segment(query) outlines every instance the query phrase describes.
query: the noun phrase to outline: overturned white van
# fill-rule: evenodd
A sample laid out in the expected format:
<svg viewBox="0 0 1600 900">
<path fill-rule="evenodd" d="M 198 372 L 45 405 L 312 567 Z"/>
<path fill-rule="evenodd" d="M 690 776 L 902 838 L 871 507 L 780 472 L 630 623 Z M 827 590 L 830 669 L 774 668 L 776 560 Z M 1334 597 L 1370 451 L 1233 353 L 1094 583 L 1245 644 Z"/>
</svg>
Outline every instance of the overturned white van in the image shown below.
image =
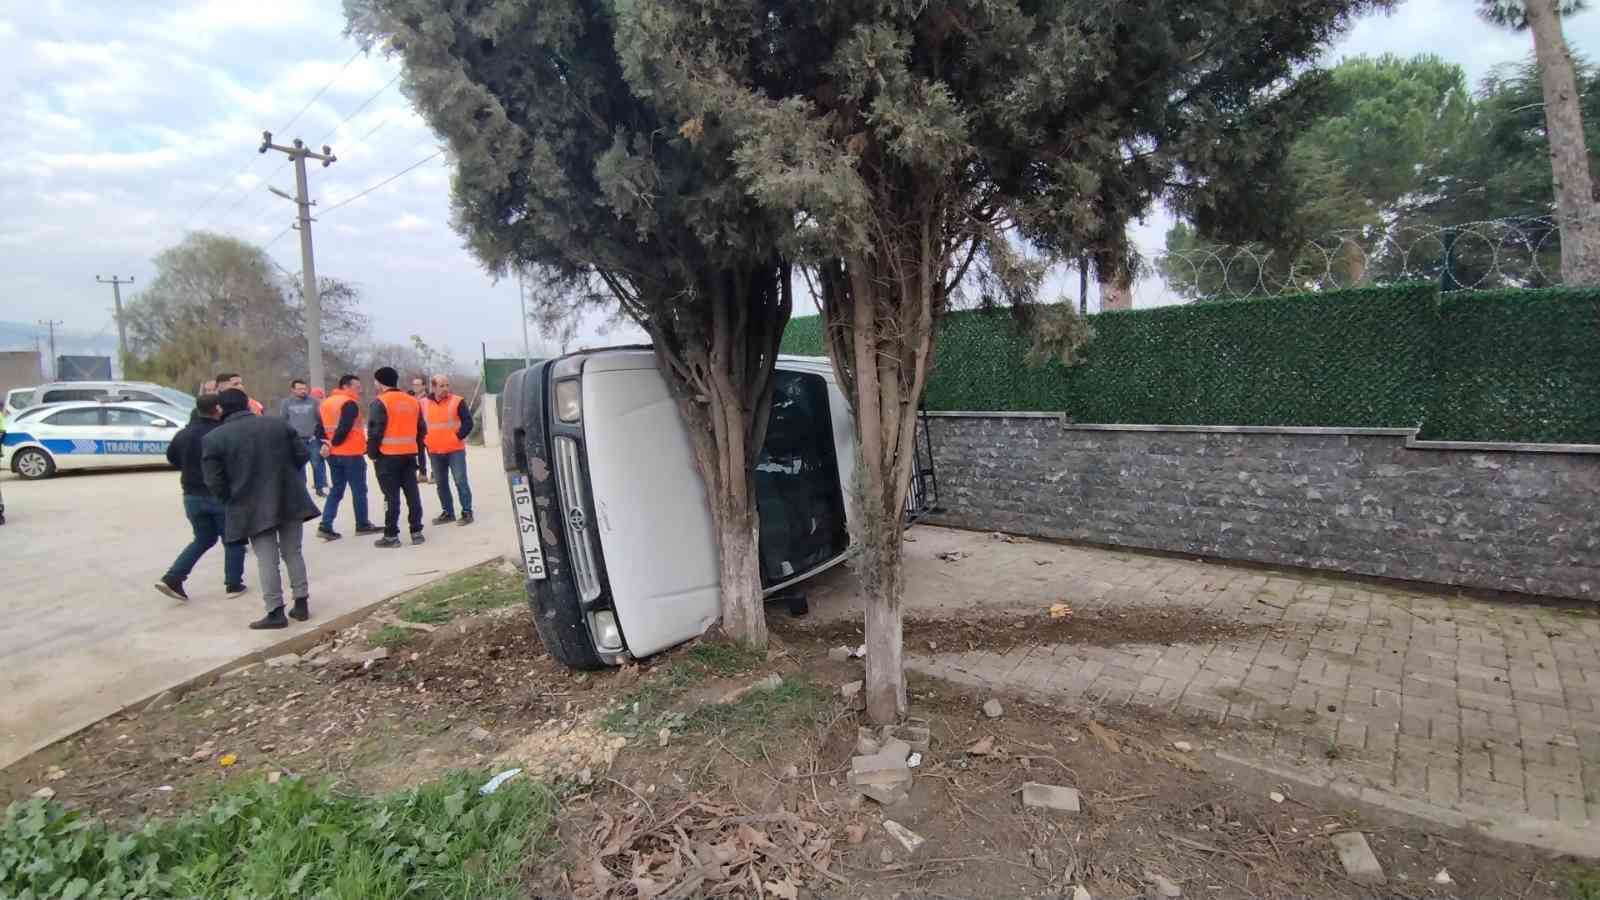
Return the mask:
<svg viewBox="0 0 1600 900">
<path fill-rule="evenodd" d="M 502 393 L 502 451 L 517 522 L 528 596 L 540 637 L 551 654 L 566 665 L 591 669 L 653 654 L 704 633 L 720 615 L 717 552 L 711 515 L 682 420 L 650 349 L 633 347 L 584 352 L 538 362 L 509 376 Z M 772 415 L 755 476 L 759 522 L 759 560 L 763 588 L 768 597 L 843 561 L 849 554 L 848 493 L 855 457 L 853 422 L 827 359 L 782 356 L 777 366 Z M 911 512 L 921 512 L 931 500 L 931 472 L 919 464 Z"/>
</svg>

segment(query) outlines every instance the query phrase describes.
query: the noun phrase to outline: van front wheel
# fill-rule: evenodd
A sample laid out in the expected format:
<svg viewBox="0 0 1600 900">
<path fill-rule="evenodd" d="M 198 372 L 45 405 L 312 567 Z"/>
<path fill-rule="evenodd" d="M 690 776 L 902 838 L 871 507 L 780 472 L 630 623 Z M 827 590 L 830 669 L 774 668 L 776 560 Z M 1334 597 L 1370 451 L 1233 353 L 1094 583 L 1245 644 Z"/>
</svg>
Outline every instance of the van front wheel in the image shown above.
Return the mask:
<svg viewBox="0 0 1600 900">
<path fill-rule="evenodd" d="M 557 661 L 571 668 L 584 670 L 605 668 L 605 663 L 598 655 L 589 633 L 582 611 L 576 602 L 564 602 L 553 595 L 553 590 L 537 588 L 529 590 L 529 604 L 532 611 L 536 629 L 545 648 Z"/>
</svg>

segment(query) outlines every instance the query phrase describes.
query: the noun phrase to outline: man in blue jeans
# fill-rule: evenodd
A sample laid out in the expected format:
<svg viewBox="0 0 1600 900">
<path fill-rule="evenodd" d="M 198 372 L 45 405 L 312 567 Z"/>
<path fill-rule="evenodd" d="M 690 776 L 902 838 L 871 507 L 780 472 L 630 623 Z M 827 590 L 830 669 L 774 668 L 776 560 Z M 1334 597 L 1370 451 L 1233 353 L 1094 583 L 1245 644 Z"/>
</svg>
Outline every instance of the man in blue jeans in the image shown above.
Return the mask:
<svg viewBox="0 0 1600 900">
<path fill-rule="evenodd" d="M 189 599 L 183 584 L 198 561 L 224 535 L 224 506 L 206 487 L 201 466 L 202 438 L 221 424 L 221 410 L 217 394 L 204 394 L 197 399 L 195 416 L 187 426 L 180 430 L 169 445 L 166 456 L 169 462 L 181 470 L 180 478 L 186 515 L 192 527 L 193 539 L 180 553 L 167 572 L 155 586 L 158 591 L 181 602 Z M 243 581 L 245 543 L 224 543 L 224 587 L 230 597 L 246 591 Z"/>
<path fill-rule="evenodd" d="M 421 406 L 427 431 L 425 445 L 434 472 L 442 513 L 432 521 L 439 526 L 452 521 L 466 526 L 473 522 L 472 495 L 467 475 L 465 440 L 474 427 L 469 407 L 460 396 L 452 394 L 448 376 L 437 374 L 431 378 L 431 393 L 422 400 Z M 457 519 L 451 493 L 451 480 L 454 479 L 461 506 L 461 517 Z"/>
<path fill-rule="evenodd" d="M 361 380 L 353 374 L 344 374 L 339 380 L 338 387 L 320 404 L 314 436 L 321 448 L 317 451 L 326 461 L 330 475 L 330 487 L 316 535 L 324 541 L 338 540 L 343 536 L 334 529 L 334 523 L 347 486 L 351 495 L 357 535 L 370 534 L 382 531 L 370 522 L 367 496 L 366 433 L 361 421 Z"/>
<path fill-rule="evenodd" d="M 322 442 L 314 435 L 320 416 L 320 405 L 322 401 L 311 396 L 310 388 L 304 380 L 296 378 L 291 383 L 291 395 L 283 400 L 278 414 L 287 421 L 301 439 L 306 443 L 310 458 L 309 464 L 314 477 L 315 494 L 319 497 L 326 497 L 327 480 L 326 463 L 320 452 Z"/>
</svg>

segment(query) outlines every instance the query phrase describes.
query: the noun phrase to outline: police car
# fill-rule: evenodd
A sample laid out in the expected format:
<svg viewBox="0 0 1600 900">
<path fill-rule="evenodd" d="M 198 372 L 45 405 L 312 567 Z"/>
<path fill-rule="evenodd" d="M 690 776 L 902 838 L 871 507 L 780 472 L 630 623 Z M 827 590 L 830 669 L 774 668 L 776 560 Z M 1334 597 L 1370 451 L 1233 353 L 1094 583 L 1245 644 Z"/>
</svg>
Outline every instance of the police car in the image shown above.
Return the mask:
<svg viewBox="0 0 1600 900">
<path fill-rule="evenodd" d="M 0 453 L 0 465 L 26 479 L 46 479 L 60 470 L 144 466 L 167 466 L 166 450 L 181 424 L 173 406 L 153 403 L 104 401 L 78 401 L 31 407 L 9 420 Z"/>
</svg>

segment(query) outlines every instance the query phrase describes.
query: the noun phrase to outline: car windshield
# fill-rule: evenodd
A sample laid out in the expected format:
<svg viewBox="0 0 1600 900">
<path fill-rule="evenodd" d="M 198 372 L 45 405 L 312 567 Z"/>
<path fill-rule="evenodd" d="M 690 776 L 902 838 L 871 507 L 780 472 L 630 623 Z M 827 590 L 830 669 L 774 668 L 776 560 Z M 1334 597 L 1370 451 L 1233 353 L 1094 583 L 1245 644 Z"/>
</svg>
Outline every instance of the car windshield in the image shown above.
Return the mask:
<svg viewBox="0 0 1600 900">
<path fill-rule="evenodd" d="M 181 410 L 189 410 L 194 408 L 196 401 L 194 396 L 172 388 L 158 387 L 153 392 L 162 398 L 164 402 Z"/>
</svg>

